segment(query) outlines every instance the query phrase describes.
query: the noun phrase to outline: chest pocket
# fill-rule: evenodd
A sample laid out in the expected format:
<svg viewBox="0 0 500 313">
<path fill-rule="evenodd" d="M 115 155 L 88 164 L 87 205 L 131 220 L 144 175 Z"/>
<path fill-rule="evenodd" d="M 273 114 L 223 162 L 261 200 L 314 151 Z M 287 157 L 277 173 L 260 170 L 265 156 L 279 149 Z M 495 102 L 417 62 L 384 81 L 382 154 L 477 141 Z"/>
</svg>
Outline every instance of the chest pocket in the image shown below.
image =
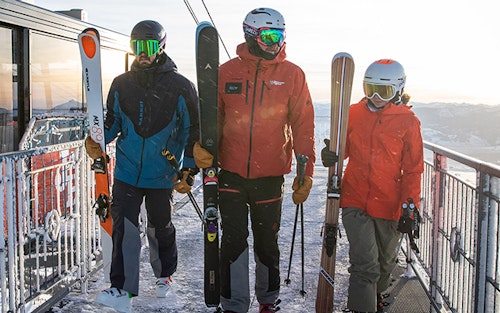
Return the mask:
<svg viewBox="0 0 500 313">
<path fill-rule="evenodd" d="M 240 82 L 227 82 L 225 85 L 224 93 L 229 94 L 241 94 L 242 90 L 242 83 Z"/>
</svg>

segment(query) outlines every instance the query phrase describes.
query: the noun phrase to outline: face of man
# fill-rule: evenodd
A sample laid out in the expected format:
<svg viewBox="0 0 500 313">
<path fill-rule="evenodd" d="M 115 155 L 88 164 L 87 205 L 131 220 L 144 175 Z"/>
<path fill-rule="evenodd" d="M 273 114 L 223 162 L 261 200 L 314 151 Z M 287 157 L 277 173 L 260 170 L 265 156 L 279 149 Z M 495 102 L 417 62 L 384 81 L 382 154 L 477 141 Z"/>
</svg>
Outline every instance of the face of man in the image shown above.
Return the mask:
<svg viewBox="0 0 500 313">
<path fill-rule="evenodd" d="M 155 54 L 151 56 L 148 57 L 145 52 L 143 52 L 136 56 L 136 60 L 141 66 L 146 67 L 150 66 L 156 58 L 157 54 Z"/>
</svg>

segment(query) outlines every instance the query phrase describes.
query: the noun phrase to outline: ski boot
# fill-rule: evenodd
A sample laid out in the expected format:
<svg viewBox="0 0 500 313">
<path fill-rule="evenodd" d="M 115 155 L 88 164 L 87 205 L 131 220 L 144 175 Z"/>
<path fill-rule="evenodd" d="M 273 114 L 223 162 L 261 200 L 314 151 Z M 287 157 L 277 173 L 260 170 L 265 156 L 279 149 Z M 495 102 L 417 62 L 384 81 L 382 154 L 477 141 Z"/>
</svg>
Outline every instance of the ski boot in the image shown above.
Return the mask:
<svg viewBox="0 0 500 313">
<path fill-rule="evenodd" d="M 278 305 L 281 301 L 279 298 L 275 303 L 269 304 L 260 304 L 259 309 L 259 313 L 271 313 L 276 312 L 280 310 L 280 308 Z"/>
</svg>

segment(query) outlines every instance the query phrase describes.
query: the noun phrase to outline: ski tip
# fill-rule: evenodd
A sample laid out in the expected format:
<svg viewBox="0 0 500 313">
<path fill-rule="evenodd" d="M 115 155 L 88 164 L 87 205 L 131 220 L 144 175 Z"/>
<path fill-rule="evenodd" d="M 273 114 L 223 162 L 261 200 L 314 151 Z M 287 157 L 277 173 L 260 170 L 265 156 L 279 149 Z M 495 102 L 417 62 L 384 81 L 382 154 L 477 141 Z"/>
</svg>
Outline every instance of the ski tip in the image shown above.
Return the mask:
<svg viewBox="0 0 500 313">
<path fill-rule="evenodd" d="M 207 28 L 215 28 L 212 23 L 211 23 L 207 21 L 203 21 L 199 23 L 198 22 L 197 29 L 197 33 L 199 33 L 202 29 Z"/>
<path fill-rule="evenodd" d="M 90 33 L 84 33 L 82 32 L 79 36 L 80 45 L 80 49 L 82 53 L 84 53 L 87 58 L 89 59 L 93 59 L 96 55 L 98 52 L 98 45 L 99 41 L 98 37 L 94 34 Z"/>
<path fill-rule="evenodd" d="M 353 59 L 351 55 L 349 53 L 345 52 L 339 52 L 338 54 L 337 52 L 333 58 L 333 60 L 340 58 L 346 58 Z"/>
<path fill-rule="evenodd" d="M 213 44 L 217 44 L 217 31 L 215 27 L 210 22 L 206 21 L 201 21 L 198 25 L 196 29 L 196 51 L 198 51 L 198 43 L 201 37 L 208 38 L 206 39 L 211 39 L 213 42 Z M 203 35 L 202 33 L 203 30 Z"/>
<path fill-rule="evenodd" d="M 82 34 L 86 34 L 93 35 L 97 37 L 99 40 L 99 33 L 97 29 L 93 28 L 87 28 L 82 31 Z"/>
</svg>

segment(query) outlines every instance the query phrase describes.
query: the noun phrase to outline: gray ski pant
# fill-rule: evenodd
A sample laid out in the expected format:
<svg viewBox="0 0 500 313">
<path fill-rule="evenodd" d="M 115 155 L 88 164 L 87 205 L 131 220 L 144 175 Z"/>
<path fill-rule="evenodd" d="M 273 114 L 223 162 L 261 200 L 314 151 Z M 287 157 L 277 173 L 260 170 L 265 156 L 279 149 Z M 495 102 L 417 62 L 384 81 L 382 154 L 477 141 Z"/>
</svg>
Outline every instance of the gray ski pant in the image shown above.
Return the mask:
<svg viewBox="0 0 500 313">
<path fill-rule="evenodd" d="M 376 312 L 377 300 L 377 293 L 381 293 L 389 287 L 392 272 L 396 265 L 396 261 L 400 244 L 401 234 L 397 229 L 398 221 L 387 220 L 371 217 L 359 208 L 348 207 L 342 209 L 342 221 L 345 228 L 350 246 L 349 251 L 349 258 L 350 264 L 349 271 L 350 275 L 349 282 L 347 307 L 351 310 L 366 312 Z"/>
</svg>

